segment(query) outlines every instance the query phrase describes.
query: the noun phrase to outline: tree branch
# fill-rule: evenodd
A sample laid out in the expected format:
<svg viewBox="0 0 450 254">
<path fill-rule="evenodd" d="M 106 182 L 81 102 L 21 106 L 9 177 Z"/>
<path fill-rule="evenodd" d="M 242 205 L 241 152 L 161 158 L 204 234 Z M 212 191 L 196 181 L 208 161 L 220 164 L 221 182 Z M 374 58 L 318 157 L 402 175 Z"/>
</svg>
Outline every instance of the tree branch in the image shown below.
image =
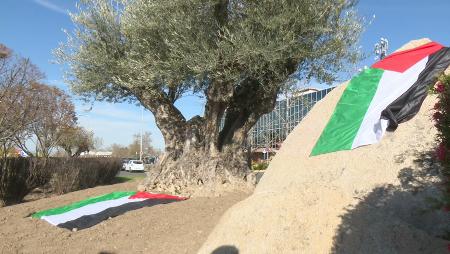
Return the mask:
<svg viewBox="0 0 450 254">
<path fill-rule="evenodd" d="M 223 149 L 223 146 L 232 144 L 239 145 L 244 145 L 247 134 L 260 117 L 264 114 L 270 112 L 274 107 L 279 88 L 265 89 L 263 85 L 255 79 L 247 78 L 235 89 L 226 113 L 225 123 L 223 128 L 219 135 L 219 149 Z"/>
<path fill-rule="evenodd" d="M 165 141 L 167 157 L 178 158 L 182 154 L 186 137 L 186 119 L 179 110 L 163 92 L 159 92 L 155 97 L 155 90 L 152 94 L 146 93 L 146 91 L 142 89 L 135 89 L 134 93 L 136 97 L 141 103 L 143 105 L 153 113 L 156 123 L 162 134 Z"/>
</svg>

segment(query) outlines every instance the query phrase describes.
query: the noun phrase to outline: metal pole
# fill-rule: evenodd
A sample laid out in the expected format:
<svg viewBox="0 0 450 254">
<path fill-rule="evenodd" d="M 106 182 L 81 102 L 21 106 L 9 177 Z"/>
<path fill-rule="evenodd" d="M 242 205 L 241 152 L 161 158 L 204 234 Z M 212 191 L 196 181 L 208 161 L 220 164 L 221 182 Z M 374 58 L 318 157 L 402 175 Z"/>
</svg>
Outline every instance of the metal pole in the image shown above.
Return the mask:
<svg viewBox="0 0 450 254">
<path fill-rule="evenodd" d="M 143 115 L 144 109 L 142 106 L 141 111 L 141 122 L 140 139 L 140 153 L 139 160 L 142 160 L 143 150 Z"/>
<path fill-rule="evenodd" d="M 290 103 L 291 103 L 289 95 L 287 95 L 286 98 L 286 103 L 285 126 L 285 134 L 284 139 L 286 139 L 290 131 L 291 124 L 290 120 L 291 120 L 289 116 L 290 116 Z M 282 140 L 278 141 L 281 143 L 284 141 Z"/>
</svg>

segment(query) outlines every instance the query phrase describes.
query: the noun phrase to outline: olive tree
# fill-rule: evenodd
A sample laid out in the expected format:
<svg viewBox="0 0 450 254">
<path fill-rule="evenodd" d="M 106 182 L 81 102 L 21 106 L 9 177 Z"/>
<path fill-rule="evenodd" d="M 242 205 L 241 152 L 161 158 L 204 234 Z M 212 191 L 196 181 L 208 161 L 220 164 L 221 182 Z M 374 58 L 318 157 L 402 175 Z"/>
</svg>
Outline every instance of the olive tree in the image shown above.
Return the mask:
<svg viewBox="0 0 450 254">
<path fill-rule="evenodd" d="M 157 169 L 147 180 L 147 188 L 169 187 L 173 190 L 182 190 L 190 186 L 211 183 L 238 182 L 246 178 L 249 172 L 248 157 L 245 146 L 248 131 L 256 123 L 260 116 L 272 110 L 277 97 L 286 87 L 293 75 L 301 79 L 331 82 L 337 78 L 337 74 L 359 59 L 357 44 L 362 28 L 362 20 L 355 11 L 356 0 L 152 0 L 83 0 L 78 7 L 78 12 L 71 14 L 76 30 L 67 33 L 68 39 L 56 52 L 57 59 L 67 66 L 67 79 L 74 92 L 85 97 L 113 102 L 136 101 L 152 112 L 165 140 L 165 153 Z M 176 100 L 188 93 L 203 96 L 206 101 L 203 115 L 187 119 L 175 105 Z M 225 119 L 222 129 L 219 121 Z"/>
</svg>

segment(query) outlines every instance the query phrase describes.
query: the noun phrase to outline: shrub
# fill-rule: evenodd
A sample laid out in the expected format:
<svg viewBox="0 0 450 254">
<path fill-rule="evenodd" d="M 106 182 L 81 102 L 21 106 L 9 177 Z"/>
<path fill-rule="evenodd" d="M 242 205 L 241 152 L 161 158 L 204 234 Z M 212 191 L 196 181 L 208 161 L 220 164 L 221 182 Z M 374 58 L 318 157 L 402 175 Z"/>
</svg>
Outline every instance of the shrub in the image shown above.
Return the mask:
<svg viewBox="0 0 450 254">
<path fill-rule="evenodd" d="M 436 150 L 436 156 L 440 162 L 443 167 L 442 171 L 444 178 L 444 195 L 443 206 L 446 210 L 450 210 L 450 75 L 444 75 L 439 78 L 439 80 L 433 88 L 432 91 L 437 94 L 438 100 L 434 107 L 434 111 L 433 118 L 435 122 L 435 125 L 438 131 L 438 135 L 437 137 L 439 144 Z"/>
<path fill-rule="evenodd" d="M 51 190 L 55 193 L 60 194 L 92 187 L 99 185 L 112 183 L 116 175 L 121 170 L 121 163 L 119 159 L 105 158 L 50 158 L 46 159 L 40 158 L 8 158 L 0 160 L 0 206 L 13 204 L 21 202 L 26 195 L 30 193 L 33 189 L 49 184 Z"/>
<path fill-rule="evenodd" d="M 0 206 L 13 204 L 21 202 L 25 196 L 35 188 L 46 184 L 51 179 L 51 175 L 47 168 L 45 160 L 25 158 L 7 158 L 5 159 L 0 159 Z"/>
<path fill-rule="evenodd" d="M 61 194 L 82 189 L 94 187 L 98 185 L 108 184 L 112 183 L 121 168 L 121 164 L 120 160 L 111 158 L 78 158 L 62 159 L 52 158 L 49 163 L 52 169 L 52 179 L 50 183 L 53 190 L 56 194 Z"/>
<path fill-rule="evenodd" d="M 252 170 L 263 170 L 267 169 L 267 168 L 269 164 L 270 163 L 264 162 L 254 162 L 256 163 L 252 163 Z"/>
</svg>

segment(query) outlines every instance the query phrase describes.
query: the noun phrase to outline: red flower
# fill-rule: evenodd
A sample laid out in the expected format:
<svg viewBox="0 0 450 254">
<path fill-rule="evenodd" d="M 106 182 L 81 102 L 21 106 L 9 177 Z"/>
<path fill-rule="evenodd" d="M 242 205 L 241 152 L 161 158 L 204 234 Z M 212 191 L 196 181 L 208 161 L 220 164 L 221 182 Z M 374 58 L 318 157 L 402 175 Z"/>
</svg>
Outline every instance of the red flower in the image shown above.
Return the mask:
<svg viewBox="0 0 450 254">
<path fill-rule="evenodd" d="M 446 154 L 447 150 L 444 144 L 442 142 L 437 149 L 436 152 L 436 154 L 437 156 L 440 161 L 444 161 L 446 158 Z"/>
<path fill-rule="evenodd" d="M 445 86 L 442 82 L 438 81 L 435 85 L 435 90 L 440 93 L 444 92 L 445 90 Z"/>
</svg>

